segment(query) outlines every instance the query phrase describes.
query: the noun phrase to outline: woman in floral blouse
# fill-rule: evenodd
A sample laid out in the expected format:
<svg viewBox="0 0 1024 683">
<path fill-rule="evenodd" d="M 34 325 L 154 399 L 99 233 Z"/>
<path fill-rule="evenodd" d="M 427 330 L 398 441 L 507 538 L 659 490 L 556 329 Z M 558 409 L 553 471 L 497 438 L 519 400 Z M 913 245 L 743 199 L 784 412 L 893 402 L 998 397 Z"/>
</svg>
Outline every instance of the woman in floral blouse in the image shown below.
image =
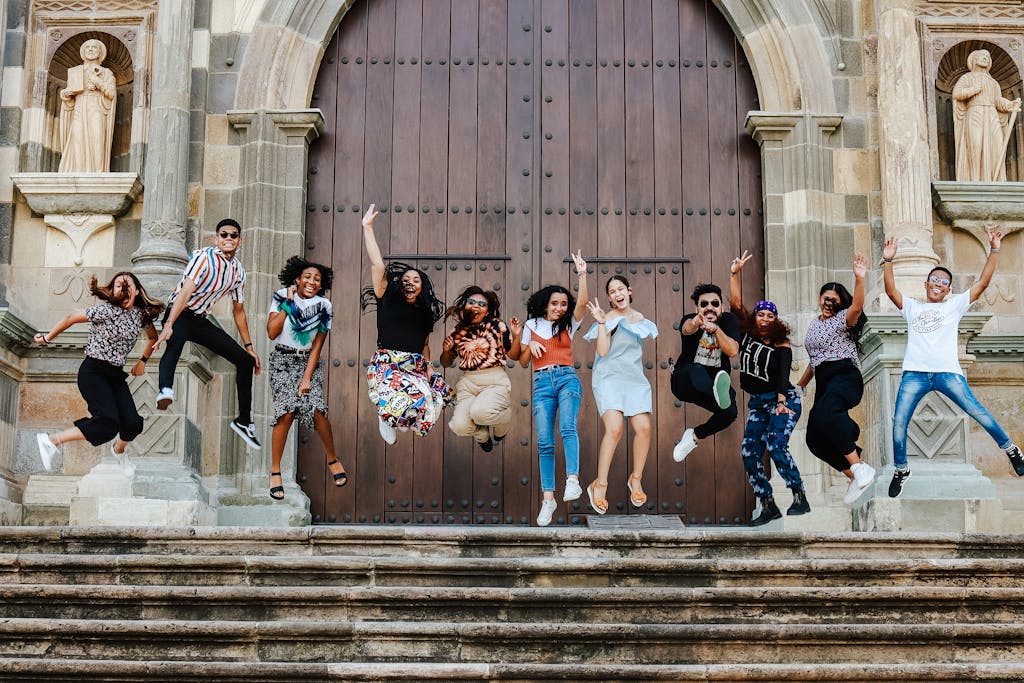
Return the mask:
<svg viewBox="0 0 1024 683">
<path fill-rule="evenodd" d="M 54 434 L 38 433 L 37 442 L 44 467 L 49 470 L 61 444 L 84 439 L 96 447 L 118 437 L 112 448 L 114 455 L 123 460 L 126 447 L 143 430 L 143 421 L 136 409 L 123 367 L 141 332 L 146 331 L 147 343 L 140 360 L 135 363 L 131 373 L 136 376 L 142 375 L 157 337 L 153 322 L 165 306 L 147 294 L 138 278 L 132 272 L 119 272 L 104 286 L 99 286 L 95 276 L 91 279 L 90 290 L 101 302 L 83 311 L 73 312 L 60 321 L 50 332 L 35 334 L 34 341 L 44 346 L 74 324 L 91 322 L 84 360 L 78 371 L 78 387 L 91 415 L 75 421 L 74 426 Z"/>
</svg>

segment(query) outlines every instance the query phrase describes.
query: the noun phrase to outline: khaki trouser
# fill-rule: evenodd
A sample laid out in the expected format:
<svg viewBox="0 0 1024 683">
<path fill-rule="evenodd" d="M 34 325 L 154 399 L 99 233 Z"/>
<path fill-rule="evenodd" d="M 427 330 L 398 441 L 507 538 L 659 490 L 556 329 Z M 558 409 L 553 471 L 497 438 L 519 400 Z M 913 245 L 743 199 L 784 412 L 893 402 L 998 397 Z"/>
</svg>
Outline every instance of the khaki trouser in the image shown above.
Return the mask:
<svg viewBox="0 0 1024 683">
<path fill-rule="evenodd" d="M 488 427 L 493 428 L 495 438 L 502 438 L 509 432 L 511 420 L 511 383 L 503 366 L 482 370 L 465 372 L 456 387 L 456 406 L 448 427 L 458 436 L 473 436 L 478 443 L 487 442 L 490 437 Z"/>
</svg>

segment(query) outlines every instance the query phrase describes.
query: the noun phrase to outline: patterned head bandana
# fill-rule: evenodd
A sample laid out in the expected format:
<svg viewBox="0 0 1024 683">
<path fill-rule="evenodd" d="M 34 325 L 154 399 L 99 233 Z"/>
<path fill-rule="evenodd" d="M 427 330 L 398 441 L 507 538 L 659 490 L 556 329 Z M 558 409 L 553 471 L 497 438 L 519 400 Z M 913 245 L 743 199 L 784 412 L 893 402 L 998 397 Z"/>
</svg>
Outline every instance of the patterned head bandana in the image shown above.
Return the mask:
<svg viewBox="0 0 1024 683">
<path fill-rule="evenodd" d="M 771 301 L 762 300 L 757 302 L 755 306 L 753 311 L 755 315 L 758 311 L 766 310 L 771 312 L 778 317 L 778 311 L 776 305 Z"/>
</svg>

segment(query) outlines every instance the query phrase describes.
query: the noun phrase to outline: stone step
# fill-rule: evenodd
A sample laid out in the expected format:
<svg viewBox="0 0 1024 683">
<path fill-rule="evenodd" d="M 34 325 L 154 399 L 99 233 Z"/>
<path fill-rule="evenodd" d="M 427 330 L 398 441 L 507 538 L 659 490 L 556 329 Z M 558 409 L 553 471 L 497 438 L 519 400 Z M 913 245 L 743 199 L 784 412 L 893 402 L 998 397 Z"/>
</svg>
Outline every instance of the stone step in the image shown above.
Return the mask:
<svg viewBox="0 0 1024 683">
<path fill-rule="evenodd" d="M 688 587 L 714 586 L 896 586 L 1009 587 L 1024 588 L 1024 559 L 791 559 L 787 560 L 547 557 L 494 558 L 330 556 L 117 555 L 0 553 L 0 584 L 108 584 L 197 586 L 212 585 L 323 586 L 490 586 L 494 587 L 663 586 Z"/>
<path fill-rule="evenodd" d="M 499 588 L 495 587 L 337 587 L 54 585 L 0 585 L 0 619 L 47 618 L 57 620 L 206 620 L 243 622 L 282 621 L 306 622 L 441 621 L 465 623 L 591 623 L 620 622 L 636 624 L 777 624 L 781 627 L 799 623 L 824 624 L 894 623 L 933 624 L 1016 624 L 1024 610 L 1024 588 L 957 588 L 928 586 L 755 588 L 751 587 L 680 588 L 656 587 Z"/>
<path fill-rule="evenodd" d="M 403 662 L 334 662 L 312 663 L 268 662 L 208 662 L 109 660 L 60 660 L 26 657 L 22 658 L 0 658 L 0 671 L 6 672 L 7 680 L 61 682 L 95 681 L 165 683 L 306 683 L 318 681 L 474 681 L 491 680 L 508 682 L 558 680 L 624 682 L 631 681 L 714 681 L 720 683 L 796 681 L 823 681 L 925 683 L 936 681 L 996 680 L 1019 680 L 1024 678 L 1024 664 L 1003 662 L 906 664 L 767 664 L 647 665 L 631 664 L 605 665 L 585 663 L 557 664 L 506 663 L 500 664 L 478 663 L 455 664 L 419 662 L 413 665 Z"/>
<path fill-rule="evenodd" d="M 0 549 L 7 553 L 108 554 L 116 555 L 165 554 L 316 556 L 371 556 L 488 558 L 545 557 L 704 559 L 742 558 L 770 560 L 801 559 L 983 558 L 1024 559 L 1024 547 L 1018 536 L 975 534 L 846 533 L 832 534 L 765 532 L 744 528 L 626 531 L 556 528 L 433 526 L 411 527 L 318 526 L 293 528 L 200 527 L 178 528 L 127 527 L 0 527 Z"/>
<path fill-rule="evenodd" d="M 609 664 L 744 664 L 761 662 L 891 664 L 895 662 L 943 663 L 954 657 L 957 663 L 1024 662 L 1024 625 L 1012 624 L 731 624 L 586 624 L 398 622 L 291 622 L 5 619 L 0 620 L 0 657 L 46 657 L 54 659 L 86 659 L 278 662 L 392 662 L 485 663 L 489 662 Z"/>
</svg>

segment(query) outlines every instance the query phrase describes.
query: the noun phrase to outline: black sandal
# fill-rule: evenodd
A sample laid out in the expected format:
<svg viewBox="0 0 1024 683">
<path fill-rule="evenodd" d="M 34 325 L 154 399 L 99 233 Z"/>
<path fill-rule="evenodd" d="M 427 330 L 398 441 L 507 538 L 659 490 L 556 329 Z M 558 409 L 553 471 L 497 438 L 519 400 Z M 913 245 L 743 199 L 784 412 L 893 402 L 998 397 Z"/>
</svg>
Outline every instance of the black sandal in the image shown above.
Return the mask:
<svg viewBox="0 0 1024 683">
<path fill-rule="evenodd" d="M 326 462 L 329 469 L 332 464 L 339 464 L 342 468 L 342 472 L 338 473 L 332 473 L 335 486 L 340 487 L 344 486 L 347 482 L 348 476 L 343 467 L 337 459 L 333 459 Z"/>
<path fill-rule="evenodd" d="M 283 486 L 272 486 L 269 491 L 272 498 L 276 500 L 283 500 L 285 496 L 285 490 Z M 271 472 L 270 475 L 271 477 L 276 476 L 282 476 L 280 472 Z"/>
</svg>

